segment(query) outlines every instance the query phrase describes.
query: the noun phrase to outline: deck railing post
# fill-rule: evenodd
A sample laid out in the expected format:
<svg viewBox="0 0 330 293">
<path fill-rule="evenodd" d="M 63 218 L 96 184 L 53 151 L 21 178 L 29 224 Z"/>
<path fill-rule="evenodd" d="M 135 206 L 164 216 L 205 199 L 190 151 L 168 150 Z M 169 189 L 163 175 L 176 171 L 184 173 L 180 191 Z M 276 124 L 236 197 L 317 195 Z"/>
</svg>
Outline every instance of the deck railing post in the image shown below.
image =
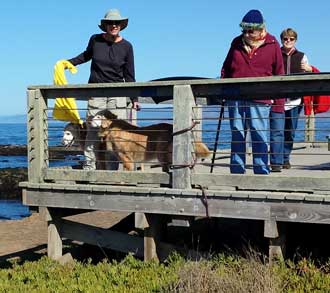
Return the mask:
<svg viewBox="0 0 330 293">
<path fill-rule="evenodd" d="M 315 141 L 315 117 L 313 112 L 312 111 L 311 115 L 306 116 L 305 121 L 305 142 L 313 145 Z"/>
<path fill-rule="evenodd" d="M 193 162 L 192 151 L 192 138 L 191 131 L 181 131 L 192 126 L 193 106 L 195 106 L 194 96 L 190 85 L 175 85 L 173 92 L 173 133 L 180 132 L 173 137 L 173 150 L 172 159 L 173 163 L 172 186 L 173 188 L 186 189 L 191 189 L 191 173 L 190 166 Z"/>
<path fill-rule="evenodd" d="M 203 110 L 202 105 L 195 105 L 197 106 L 193 108 L 193 117 L 194 121 L 198 122 L 198 125 L 197 123 L 193 132 L 193 136 L 195 141 L 201 142 L 202 140 L 202 124 Z"/>
<path fill-rule="evenodd" d="M 48 166 L 48 133 L 47 129 L 48 125 L 47 120 L 47 104 L 46 100 L 42 96 L 40 90 L 28 90 L 28 113 L 27 117 L 28 149 L 28 177 L 30 182 L 38 183 L 43 181 L 42 176 L 42 169 Z"/>
</svg>

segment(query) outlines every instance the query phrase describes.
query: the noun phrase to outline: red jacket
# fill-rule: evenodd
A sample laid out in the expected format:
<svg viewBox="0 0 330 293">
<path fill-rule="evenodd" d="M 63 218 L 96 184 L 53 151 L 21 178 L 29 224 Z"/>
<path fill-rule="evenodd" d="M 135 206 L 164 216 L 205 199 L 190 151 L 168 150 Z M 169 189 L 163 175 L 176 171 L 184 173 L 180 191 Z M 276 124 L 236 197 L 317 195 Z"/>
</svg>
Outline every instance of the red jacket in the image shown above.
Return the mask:
<svg viewBox="0 0 330 293">
<path fill-rule="evenodd" d="M 314 114 L 326 112 L 330 109 L 330 96 L 304 96 L 303 99 L 304 107 L 304 111 L 305 115 L 311 115 L 313 109 Z M 316 67 L 312 66 L 312 72 L 316 73 L 320 72 Z"/>
<path fill-rule="evenodd" d="M 221 77 L 224 78 L 257 77 L 261 77 L 277 75 L 284 75 L 284 66 L 280 46 L 275 37 L 267 33 L 264 44 L 257 48 L 251 56 L 247 53 L 243 46 L 242 35 L 235 38 L 232 43 L 221 70 Z M 281 112 L 284 111 L 284 106 L 285 98 L 281 99 L 276 99 L 277 111 Z M 261 103 L 272 104 L 273 100 L 269 97 L 265 97 L 264 99 L 255 101 Z"/>
</svg>

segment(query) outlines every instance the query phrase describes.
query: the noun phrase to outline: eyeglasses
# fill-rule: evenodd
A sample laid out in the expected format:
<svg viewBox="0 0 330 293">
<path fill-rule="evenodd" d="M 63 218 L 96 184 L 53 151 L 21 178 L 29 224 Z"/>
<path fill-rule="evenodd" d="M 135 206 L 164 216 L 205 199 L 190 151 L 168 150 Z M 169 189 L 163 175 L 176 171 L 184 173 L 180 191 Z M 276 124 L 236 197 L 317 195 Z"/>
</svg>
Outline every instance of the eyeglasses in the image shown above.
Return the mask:
<svg viewBox="0 0 330 293">
<path fill-rule="evenodd" d="M 107 21 L 106 24 L 107 25 L 113 26 L 117 26 L 121 24 L 121 21 Z"/>
<path fill-rule="evenodd" d="M 297 40 L 293 37 L 284 37 L 283 40 L 286 41 L 294 41 Z"/>
</svg>

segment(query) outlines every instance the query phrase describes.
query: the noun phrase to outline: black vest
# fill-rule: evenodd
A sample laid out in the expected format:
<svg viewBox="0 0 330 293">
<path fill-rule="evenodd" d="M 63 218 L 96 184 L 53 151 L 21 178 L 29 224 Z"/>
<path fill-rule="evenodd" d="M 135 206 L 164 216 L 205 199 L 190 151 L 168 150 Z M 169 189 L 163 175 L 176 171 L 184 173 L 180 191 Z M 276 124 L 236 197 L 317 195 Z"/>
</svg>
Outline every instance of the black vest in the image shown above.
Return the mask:
<svg viewBox="0 0 330 293">
<path fill-rule="evenodd" d="M 297 50 L 295 50 L 293 54 L 289 56 L 283 51 L 282 52 L 283 59 L 285 71 L 286 74 L 304 72 L 301 68 L 301 63 L 304 56 L 304 53 Z M 290 67 L 288 67 L 288 62 L 290 62 Z M 288 71 L 289 69 L 289 73 Z"/>
</svg>

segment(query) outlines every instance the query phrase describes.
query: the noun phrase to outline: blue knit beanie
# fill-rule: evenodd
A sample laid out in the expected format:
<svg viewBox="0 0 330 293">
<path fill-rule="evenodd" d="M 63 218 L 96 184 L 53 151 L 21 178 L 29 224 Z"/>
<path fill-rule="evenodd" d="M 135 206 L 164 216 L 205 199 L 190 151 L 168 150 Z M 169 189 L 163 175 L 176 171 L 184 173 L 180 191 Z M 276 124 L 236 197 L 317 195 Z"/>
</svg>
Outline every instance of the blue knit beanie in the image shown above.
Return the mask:
<svg viewBox="0 0 330 293">
<path fill-rule="evenodd" d="M 243 18 L 240 24 L 240 27 L 243 29 L 247 28 L 252 29 L 261 29 L 265 28 L 265 22 L 263 17 L 260 11 L 258 10 L 250 10 Z"/>
</svg>

